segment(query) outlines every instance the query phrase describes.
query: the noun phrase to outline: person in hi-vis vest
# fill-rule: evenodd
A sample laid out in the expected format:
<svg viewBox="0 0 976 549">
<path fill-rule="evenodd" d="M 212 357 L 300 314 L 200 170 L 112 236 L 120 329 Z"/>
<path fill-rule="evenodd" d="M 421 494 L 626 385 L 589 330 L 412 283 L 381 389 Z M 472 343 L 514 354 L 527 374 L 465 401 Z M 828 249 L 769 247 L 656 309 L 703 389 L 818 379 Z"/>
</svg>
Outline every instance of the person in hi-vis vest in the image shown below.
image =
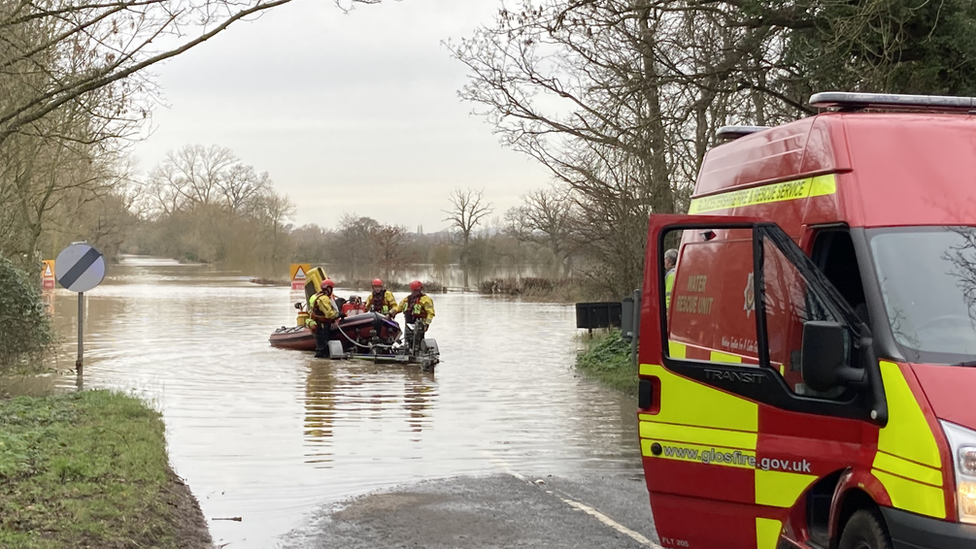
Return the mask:
<svg viewBox="0 0 976 549">
<path fill-rule="evenodd" d="M 409 286 L 412 293 L 402 300 L 398 308 L 399 311 L 404 313 L 407 328 L 405 332 L 406 341 L 411 345 L 413 340 L 413 331 L 418 330 L 423 334 L 427 330 L 435 315 L 433 302 L 432 299 L 423 292 L 423 284 L 419 281 L 414 280 Z M 413 324 L 413 330 L 410 329 Z"/>
<path fill-rule="evenodd" d="M 383 281 L 377 278 L 372 281 L 372 291 L 367 298 L 364 309 L 368 312 L 376 312 L 393 318 L 396 314 L 397 310 L 397 304 L 394 295 L 389 291 L 384 288 Z"/>
<path fill-rule="evenodd" d="M 339 315 L 339 311 L 333 296 L 334 282 L 328 278 L 321 282 L 321 289 L 309 299 L 309 318 L 305 324 L 315 333 L 316 345 L 316 358 L 328 358 L 328 342 L 332 337 Z"/>
<path fill-rule="evenodd" d="M 671 300 L 672 291 L 675 279 L 676 269 L 676 264 L 678 256 L 678 251 L 672 248 L 665 251 L 664 256 L 664 268 L 666 269 L 665 280 L 666 306 L 669 308 Z"/>
</svg>

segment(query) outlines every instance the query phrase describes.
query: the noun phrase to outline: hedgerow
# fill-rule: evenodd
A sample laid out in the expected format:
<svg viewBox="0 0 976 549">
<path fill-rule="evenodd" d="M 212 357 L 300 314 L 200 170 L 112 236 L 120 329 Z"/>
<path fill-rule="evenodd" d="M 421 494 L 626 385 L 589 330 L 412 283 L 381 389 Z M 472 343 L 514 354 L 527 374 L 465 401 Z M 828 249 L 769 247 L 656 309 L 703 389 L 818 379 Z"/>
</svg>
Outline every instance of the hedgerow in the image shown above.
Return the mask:
<svg viewBox="0 0 976 549">
<path fill-rule="evenodd" d="M 17 368 L 29 368 L 36 367 L 37 359 L 49 346 L 53 340 L 53 331 L 50 319 L 45 310 L 36 282 L 25 272 L 17 268 L 6 258 L 0 257 L 0 373 Z"/>
</svg>

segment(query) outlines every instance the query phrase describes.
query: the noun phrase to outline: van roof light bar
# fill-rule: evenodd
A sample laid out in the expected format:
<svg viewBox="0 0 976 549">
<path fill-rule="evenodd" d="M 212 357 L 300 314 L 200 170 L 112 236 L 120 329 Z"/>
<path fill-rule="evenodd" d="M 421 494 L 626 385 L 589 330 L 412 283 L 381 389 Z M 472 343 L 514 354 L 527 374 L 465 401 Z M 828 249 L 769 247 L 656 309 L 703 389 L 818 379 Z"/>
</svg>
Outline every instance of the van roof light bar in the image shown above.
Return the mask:
<svg viewBox="0 0 976 549">
<path fill-rule="evenodd" d="M 768 126 L 723 126 L 717 130 L 716 135 L 717 139 L 732 140 L 736 139 L 771 128 Z"/>
<path fill-rule="evenodd" d="M 834 109 L 842 111 L 854 111 L 866 109 L 872 109 L 892 111 L 920 111 L 958 113 L 971 113 L 976 112 L 976 98 L 971 97 L 921 95 L 860 93 L 848 92 L 820 92 L 812 95 L 809 102 L 811 106 L 822 109 Z"/>
</svg>

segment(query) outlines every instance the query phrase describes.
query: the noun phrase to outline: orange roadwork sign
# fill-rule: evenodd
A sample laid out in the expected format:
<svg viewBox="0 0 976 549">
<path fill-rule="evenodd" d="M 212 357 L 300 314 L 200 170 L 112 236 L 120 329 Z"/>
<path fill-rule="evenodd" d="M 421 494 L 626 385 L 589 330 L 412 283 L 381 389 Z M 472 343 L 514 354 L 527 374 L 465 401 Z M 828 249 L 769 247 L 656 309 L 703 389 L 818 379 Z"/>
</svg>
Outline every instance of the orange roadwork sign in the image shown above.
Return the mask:
<svg viewBox="0 0 976 549">
<path fill-rule="evenodd" d="M 311 268 L 311 264 L 292 264 L 290 270 L 291 286 L 292 290 L 300 290 L 304 289 L 308 272 Z"/>
<path fill-rule="evenodd" d="M 55 289 L 56 286 L 55 281 L 55 260 L 43 260 L 42 275 L 42 289 L 46 290 Z"/>
</svg>

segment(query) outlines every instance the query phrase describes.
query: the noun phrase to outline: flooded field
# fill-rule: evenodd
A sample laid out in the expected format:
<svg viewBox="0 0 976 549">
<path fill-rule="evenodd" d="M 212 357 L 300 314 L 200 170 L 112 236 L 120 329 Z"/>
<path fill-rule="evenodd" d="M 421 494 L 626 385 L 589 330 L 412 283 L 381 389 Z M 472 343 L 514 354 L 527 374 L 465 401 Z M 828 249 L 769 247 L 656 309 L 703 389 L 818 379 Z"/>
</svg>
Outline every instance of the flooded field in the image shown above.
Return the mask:
<svg viewBox="0 0 976 549">
<path fill-rule="evenodd" d="M 358 494 L 410 481 L 513 470 L 526 474 L 572 474 L 612 470 L 623 475 L 639 474 L 635 403 L 578 376 L 572 366 L 577 345 L 573 306 L 510 301 L 469 294 L 434 295 L 437 314 L 429 335 L 439 342 L 443 360 L 434 374 L 421 374 L 419 367 L 316 360 L 309 353 L 272 349 L 266 340 L 275 327 L 294 324 L 293 302 L 301 298 L 286 288 L 256 287 L 243 276 L 142 258 L 111 268 L 107 282 L 89 294 L 84 388 L 103 387 L 137 392 L 164 413 L 172 465 L 197 495 L 216 542 L 232 549 L 274 547 L 324 505 Z M 73 365 L 77 308 L 75 294 L 58 289 L 52 306 L 65 351 L 57 366 L 65 370 Z M 75 388 L 74 376 L 48 378 L 29 385 Z M 241 523 L 212 519 L 242 516 Z"/>
</svg>

